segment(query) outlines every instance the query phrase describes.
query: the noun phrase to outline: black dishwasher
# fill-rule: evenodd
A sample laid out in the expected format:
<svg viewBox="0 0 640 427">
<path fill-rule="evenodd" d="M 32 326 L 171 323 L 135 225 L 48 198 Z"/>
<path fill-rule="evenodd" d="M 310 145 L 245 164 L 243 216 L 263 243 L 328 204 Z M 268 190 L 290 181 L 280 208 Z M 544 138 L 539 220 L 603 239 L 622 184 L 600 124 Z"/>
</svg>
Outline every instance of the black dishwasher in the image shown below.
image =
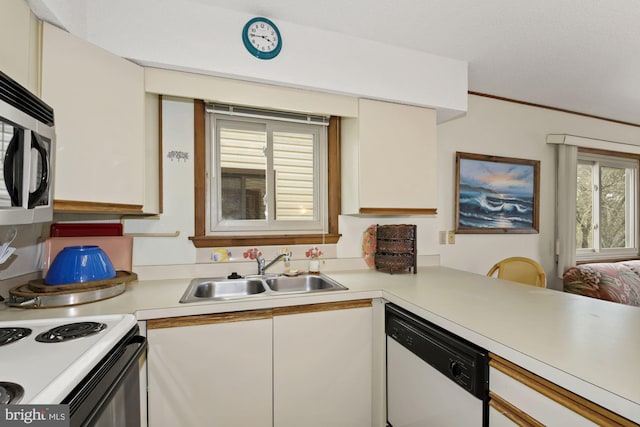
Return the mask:
<svg viewBox="0 0 640 427">
<path fill-rule="evenodd" d="M 487 351 L 389 302 L 386 307 L 387 362 L 387 424 L 392 427 L 412 426 L 447 427 L 488 426 L 488 355 Z"/>
</svg>

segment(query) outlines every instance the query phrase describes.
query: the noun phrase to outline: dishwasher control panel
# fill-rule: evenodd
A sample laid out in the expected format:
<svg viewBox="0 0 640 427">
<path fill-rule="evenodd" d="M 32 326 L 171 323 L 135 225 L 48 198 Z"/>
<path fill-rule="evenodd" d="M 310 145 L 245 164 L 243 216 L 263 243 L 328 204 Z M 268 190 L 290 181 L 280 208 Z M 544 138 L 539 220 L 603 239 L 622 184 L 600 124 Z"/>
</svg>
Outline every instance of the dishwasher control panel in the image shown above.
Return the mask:
<svg viewBox="0 0 640 427">
<path fill-rule="evenodd" d="M 386 334 L 424 361 L 452 380 L 473 395 L 483 400 L 487 398 L 488 390 L 488 355 L 487 351 L 443 329 L 392 304 L 386 304 Z"/>
</svg>

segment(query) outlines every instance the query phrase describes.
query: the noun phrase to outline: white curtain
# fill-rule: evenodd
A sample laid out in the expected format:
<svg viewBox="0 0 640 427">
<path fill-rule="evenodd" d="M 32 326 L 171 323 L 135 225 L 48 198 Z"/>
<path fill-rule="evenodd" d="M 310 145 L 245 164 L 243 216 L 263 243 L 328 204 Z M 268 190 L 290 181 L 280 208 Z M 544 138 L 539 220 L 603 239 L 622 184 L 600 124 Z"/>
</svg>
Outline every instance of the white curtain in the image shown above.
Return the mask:
<svg viewBox="0 0 640 427">
<path fill-rule="evenodd" d="M 564 272 L 570 267 L 575 266 L 576 256 L 576 207 L 577 185 L 577 158 L 578 148 L 573 145 L 558 144 L 557 149 L 557 186 L 556 197 L 557 201 L 556 208 L 556 236 L 557 276 L 561 279 Z"/>
<path fill-rule="evenodd" d="M 575 266 L 576 258 L 576 207 L 577 185 L 577 163 L 578 147 L 613 151 L 640 154 L 640 144 L 625 142 L 621 142 L 564 134 L 549 134 L 545 141 L 550 144 L 557 144 L 557 172 L 556 213 L 556 237 L 557 277 L 562 278 L 563 273 L 570 267 Z"/>
</svg>

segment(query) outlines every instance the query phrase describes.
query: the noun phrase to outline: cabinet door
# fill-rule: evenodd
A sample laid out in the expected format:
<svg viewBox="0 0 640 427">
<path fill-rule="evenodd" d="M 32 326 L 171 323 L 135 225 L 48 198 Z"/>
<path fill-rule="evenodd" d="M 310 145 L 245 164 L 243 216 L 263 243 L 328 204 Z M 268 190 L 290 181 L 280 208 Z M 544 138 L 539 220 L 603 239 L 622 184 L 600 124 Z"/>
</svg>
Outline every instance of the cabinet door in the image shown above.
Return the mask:
<svg viewBox="0 0 640 427">
<path fill-rule="evenodd" d="M 544 425 L 525 413 L 493 393 L 490 393 L 489 410 L 489 427 L 512 427 L 516 426 L 525 427 L 544 427 Z"/>
<path fill-rule="evenodd" d="M 272 426 L 272 322 L 268 311 L 263 315 L 259 311 L 253 312 L 216 315 L 192 316 L 181 318 L 148 321 L 148 410 L 150 427 L 166 427 L 186 426 L 195 427 Z"/>
<path fill-rule="evenodd" d="M 490 368 L 490 385 L 491 391 L 523 412 L 543 423 L 542 425 L 554 426 L 595 426 L 597 425 L 562 405 L 552 400 L 501 372 L 493 368 Z"/>
<path fill-rule="evenodd" d="M 348 164 L 350 168 L 343 168 L 343 212 L 348 214 L 405 213 L 423 214 L 436 212 L 437 204 L 437 162 L 436 111 L 431 109 L 405 105 L 361 99 L 359 103 L 358 119 L 344 119 L 342 125 L 342 151 L 344 164 Z"/>
<path fill-rule="evenodd" d="M 3 0 L 0 16 L 0 70 L 36 95 L 39 95 L 39 50 L 38 21 L 31 11 L 25 0 Z"/>
<path fill-rule="evenodd" d="M 274 309 L 273 327 L 274 363 L 274 427 L 324 427 L 328 426 L 371 427 L 372 325 L 372 315 L 371 300 L 311 306 Z"/>
<path fill-rule="evenodd" d="M 520 425 L 508 417 L 504 414 L 493 407 L 489 407 L 489 427 L 515 427 Z"/>
<path fill-rule="evenodd" d="M 45 23 L 43 31 L 42 72 L 42 95 L 44 100 L 54 108 L 56 124 L 56 160 L 54 194 L 54 210 L 82 210 L 86 211 L 106 209 L 117 212 L 142 213 L 145 188 L 145 111 L 144 72 L 142 67 Z"/>
<path fill-rule="evenodd" d="M 593 426 L 600 425 L 631 426 L 636 424 L 604 408 L 550 382 L 512 363 L 492 354 L 489 368 L 490 406 L 512 420 L 523 419 L 527 421 L 517 425 L 536 426 Z"/>
</svg>

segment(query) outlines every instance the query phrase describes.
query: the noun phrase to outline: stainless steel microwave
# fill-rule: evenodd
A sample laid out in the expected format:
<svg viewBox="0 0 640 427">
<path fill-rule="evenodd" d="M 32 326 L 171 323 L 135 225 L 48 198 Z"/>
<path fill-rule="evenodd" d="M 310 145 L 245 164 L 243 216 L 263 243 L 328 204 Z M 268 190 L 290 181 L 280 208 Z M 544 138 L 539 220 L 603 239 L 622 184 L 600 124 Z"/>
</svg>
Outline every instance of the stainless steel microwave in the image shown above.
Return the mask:
<svg viewBox="0 0 640 427">
<path fill-rule="evenodd" d="M 53 206 L 53 173 L 55 146 L 54 112 L 52 108 L 5 74 L 0 71 L 0 225 L 46 222 L 52 220 Z"/>
</svg>

